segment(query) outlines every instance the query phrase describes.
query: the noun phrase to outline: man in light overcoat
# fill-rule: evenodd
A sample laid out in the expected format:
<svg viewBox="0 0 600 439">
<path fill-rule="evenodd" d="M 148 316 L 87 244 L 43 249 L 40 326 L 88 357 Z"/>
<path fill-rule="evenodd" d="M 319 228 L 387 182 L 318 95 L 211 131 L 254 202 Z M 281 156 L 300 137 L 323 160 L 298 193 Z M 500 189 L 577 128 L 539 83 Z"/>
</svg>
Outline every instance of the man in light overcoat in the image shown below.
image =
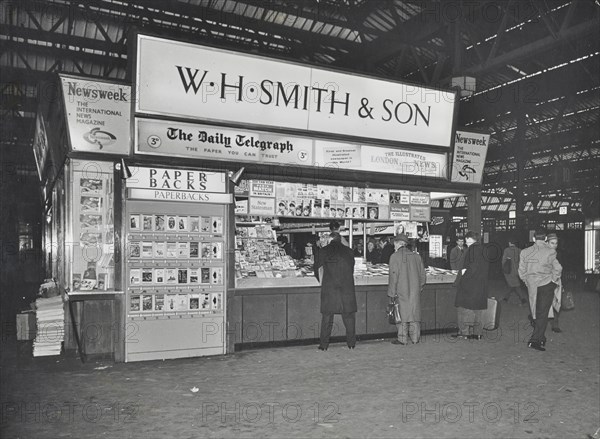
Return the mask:
<svg viewBox="0 0 600 439">
<path fill-rule="evenodd" d="M 549 247 L 545 241 L 546 233 L 540 231 L 535 234 L 535 242 L 532 246 L 521 251 L 518 274 L 527 286 L 529 295 L 530 311 L 534 321 L 534 330 L 527 346 L 540 351 L 545 351 L 546 338 L 545 333 L 549 315 L 556 289 L 559 283 L 562 272 L 562 266 L 557 260 L 557 251 Z"/>
<path fill-rule="evenodd" d="M 389 268 L 389 285 L 387 294 L 391 301 L 396 299 L 399 304 L 401 322 L 397 322 L 397 339 L 391 340 L 392 344 L 406 345 L 409 337 L 412 343 L 419 343 L 421 328 L 421 315 L 420 298 L 421 292 L 426 282 L 426 275 L 420 255 L 407 248 L 408 238 L 405 234 L 399 234 L 394 239 L 395 253 L 390 257 Z"/>
</svg>

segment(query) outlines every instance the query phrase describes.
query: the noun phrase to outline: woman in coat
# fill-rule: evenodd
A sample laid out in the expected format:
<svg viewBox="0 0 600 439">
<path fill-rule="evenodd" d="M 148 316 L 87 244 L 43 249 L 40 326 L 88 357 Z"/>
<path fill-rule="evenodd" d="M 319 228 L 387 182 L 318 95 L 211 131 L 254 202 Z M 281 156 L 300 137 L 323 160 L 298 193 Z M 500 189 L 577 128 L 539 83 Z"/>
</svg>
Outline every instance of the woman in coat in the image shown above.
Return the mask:
<svg viewBox="0 0 600 439">
<path fill-rule="evenodd" d="M 333 231 L 330 235 L 331 240 L 330 244 L 324 247 L 318 252 L 314 268 L 315 274 L 321 282 L 321 305 L 320 310 L 322 317 L 319 350 L 327 350 L 333 324 L 334 314 L 341 314 L 346 331 L 347 344 L 350 349 L 354 348 L 356 343 L 355 326 L 355 314 L 357 310 L 357 304 L 355 295 L 354 274 L 354 255 L 351 249 L 342 244 L 340 234 Z"/>
<path fill-rule="evenodd" d="M 518 270 L 520 258 L 520 250 L 516 245 L 516 239 L 510 238 L 508 247 L 504 250 L 502 258 L 502 265 L 506 282 L 509 288 L 509 291 L 503 299 L 507 303 L 513 290 L 520 300 L 522 306 L 527 303 L 527 296 L 521 287 L 521 282 L 518 274 Z M 504 271 L 505 263 L 508 259 L 509 261 L 510 271 Z"/>
<path fill-rule="evenodd" d="M 483 330 L 481 322 L 482 310 L 487 309 L 489 263 L 485 255 L 483 246 L 477 242 L 477 235 L 473 232 L 468 232 L 465 237 L 466 244 L 468 248 L 464 258 L 464 263 L 463 268 L 459 273 L 457 283 L 457 291 L 455 305 L 457 307 L 459 331 L 455 338 L 463 338 L 482 339 Z M 473 334 L 469 333 L 469 326 L 473 326 Z"/>
</svg>

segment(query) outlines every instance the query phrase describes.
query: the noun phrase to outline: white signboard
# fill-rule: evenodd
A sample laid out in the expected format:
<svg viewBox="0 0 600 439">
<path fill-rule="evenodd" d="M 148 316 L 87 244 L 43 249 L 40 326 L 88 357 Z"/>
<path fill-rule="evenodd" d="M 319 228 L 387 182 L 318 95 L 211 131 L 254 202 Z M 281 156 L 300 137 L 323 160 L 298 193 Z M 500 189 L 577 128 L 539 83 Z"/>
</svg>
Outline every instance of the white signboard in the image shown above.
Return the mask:
<svg viewBox="0 0 600 439">
<path fill-rule="evenodd" d="M 256 56 L 142 35 L 138 35 L 136 69 L 136 111 L 143 113 L 282 128 L 402 142 L 450 147 L 457 92 L 422 87 L 332 71 Z"/>
<path fill-rule="evenodd" d="M 436 178 L 447 178 L 446 167 L 447 169 L 446 154 L 419 152 L 393 148 L 379 147 L 364 145 L 357 145 L 315 140 L 315 162 L 320 166 L 338 169 L 350 169 L 374 172 L 413 175 Z"/>
<path fill-rule="evenodd" d="M 434 258 L 441 258 L 443 254 L 443 235 L 429 235 L 429 257 Z"/>
<path fill-rule="evenodd" d="M 204 159 L 262 163 L 291 164 L 313 166 L 313 143 L 311 139 L 292 136 L 204 125 L 136 118 L 136 128 L 135 149 L 136 153 L 152 155 L 162 155 L 174 157 L 188 157 Z"/>
<path fill-rule="evenodd" d="M 111 154 L 129 154 L 130 142 L 131 87 L 123 85 L 93 80 L 87 80 L 61 75 L 61 79 L 71 147 L 73 151 L 81 151 Z"/>
<path fill-rule="evenodd" d="M 183 191 L 164 190 L 152 189 L 144 189 L 134 188 L 129 190 L 129 197 L 133 199 L 153 200 L 162 201 L 195 202 L 205 203 L 228 204 L 233 203 L 233 198 L 231 194 L 217 193 L 207 193 Z"/>
<path fill-rule="evenodd" d="M 267 215 L 267 216 L 275 214 L 275 198 L 251 197 L 249 199 L 249 214 L 252 215 Z"/>
<path fill-rule="evenodd" d="M 150 167 L 137 167 L 129 166 L 132 176 L 126 180 L 126 188 L 132 188 L 155 189 L 165 190 L 195 192 L 216 193 L 224 193 L 226 190 L 226 174 L 224 173 L 179 169 L 170 169 Z"/>
<path fill-rule="evenodd" d="M 481 184 L 490 135 L 460 131 L 456 131 L 455 138 L 454 155 L 453 159 L 451 181 L 468 183 Z"/>
</svg>

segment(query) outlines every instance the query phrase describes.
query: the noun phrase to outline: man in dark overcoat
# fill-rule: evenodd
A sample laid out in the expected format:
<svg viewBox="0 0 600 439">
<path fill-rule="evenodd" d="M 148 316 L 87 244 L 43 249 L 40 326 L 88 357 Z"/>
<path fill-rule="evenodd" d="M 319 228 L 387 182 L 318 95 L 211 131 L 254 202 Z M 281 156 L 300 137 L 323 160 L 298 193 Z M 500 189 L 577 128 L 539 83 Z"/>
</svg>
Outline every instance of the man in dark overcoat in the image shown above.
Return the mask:
<svg viewBox="0 0 600 439">
<path fill-rule="evenodd" d="M 346 331 L 346 340 L 349 348 L 353 349 L 356 343 L 355 324 L 355 315 L 357 308 L 353 270 L 354 272 L 354 255 L 351 249 L 342 244 L 340 234 L 333 231 L 330 235 L 331 242 L 320 250 L 314 268 L 315 274 L 321 282 L 321 304 L 320 311 L 322 315 L 319 350 L 327 350 L 334 320 L 334 314 L 341 314 Z"/>
<path fill-rule="evenodd" d="M 477 235 L 473 232 L 468 232 L 465 236 L 466 244 L 468 248 L 464 256 L 463 263 L 463 267 L 458 274 L 459 278 L 457 282 L 457 292 L 455 302 L 457 309 L 459 333 L 453 337 L 475 339 L 482 339 L 483 330 L 481 319 L 483 310 L 487 309 L 489 262 L 485 254 L 483 246 L 479 243 Z M 473 332 L 471 335 L 468 331 L 472 325 Z"/>
</svg>

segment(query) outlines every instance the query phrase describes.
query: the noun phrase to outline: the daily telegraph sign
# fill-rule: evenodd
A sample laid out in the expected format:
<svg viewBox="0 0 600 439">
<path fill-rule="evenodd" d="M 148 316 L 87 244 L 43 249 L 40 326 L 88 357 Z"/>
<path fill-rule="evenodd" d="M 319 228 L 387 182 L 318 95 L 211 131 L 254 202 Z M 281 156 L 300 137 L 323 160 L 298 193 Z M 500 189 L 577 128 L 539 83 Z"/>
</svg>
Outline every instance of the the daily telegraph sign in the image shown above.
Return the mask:
<svg viewBox="0 0 600 439">
<path fill-rule="evenodd" d="M 137 36 L 136 85 L 137 89 L 136 112 L 212 121 L 292 129 L 308 132 L 346 135 L 387 141 L 450 147 L 456 96 L 454 91 L 433 89 L 333 71 L 256 56 L 142 35 Z"/>
<path fill-rule="evenodd" d="M 349 169 L 361 171 L 419 176 L 437 178 L 447 178 L 447 154 L 424 152 L 340 142 L 335 142 L 243 129 L 238 129 L 198 124 L 141 118 L 135 118 L 135 154 L 253 163 L 263 163 L 309 167 L 321 167 L 333 169 Z"/>
</svg>

